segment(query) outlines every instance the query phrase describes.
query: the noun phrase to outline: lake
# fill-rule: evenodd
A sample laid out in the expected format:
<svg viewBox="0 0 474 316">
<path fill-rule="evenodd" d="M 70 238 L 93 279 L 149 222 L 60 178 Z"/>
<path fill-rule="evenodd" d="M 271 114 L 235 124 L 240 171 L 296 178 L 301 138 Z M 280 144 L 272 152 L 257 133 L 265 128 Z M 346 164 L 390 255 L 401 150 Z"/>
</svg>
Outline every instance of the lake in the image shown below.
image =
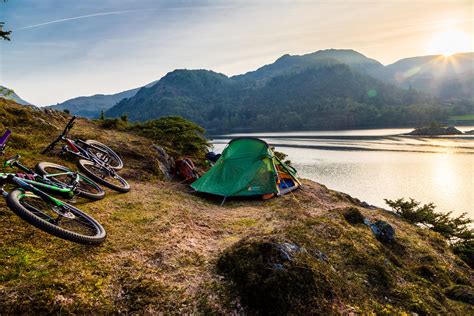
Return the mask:
<svg viewBox="0 0 474 316">
<path fill-rule="evenodd" d="M 215 137 L 212 142 L 216 152 L 221 152 L 230 139 L 234 137 L 249 136 L 262 138 L 279 151 L 286 153 L 301 177 L 310 179 L 323 184 L 330 188 L 347 193 L 373 205 L 388 208 L 383 199 L 412 198 L 423 203 L 433 202 L 439 211 L 451 211 L 455 214 L 468 213 L 470 218 L 474 218 L 474 135 L 468 135 L 428 138 L 417 138 L 399 135 L 410 132 L 413 129 L 372 129 L 364 130 L 323 131 L 267 133 L 232 134 Z M 462 131 L 472 130 L 474 127 L 457 127 Z"/>
</svg>

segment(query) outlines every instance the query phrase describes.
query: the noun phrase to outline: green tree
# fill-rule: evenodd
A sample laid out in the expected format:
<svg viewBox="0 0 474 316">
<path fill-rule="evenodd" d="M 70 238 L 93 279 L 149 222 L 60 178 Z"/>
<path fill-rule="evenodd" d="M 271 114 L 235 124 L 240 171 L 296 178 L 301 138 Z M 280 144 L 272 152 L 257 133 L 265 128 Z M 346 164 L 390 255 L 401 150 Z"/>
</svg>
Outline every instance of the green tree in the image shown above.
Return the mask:
<svg viewBox="0 0 474 316">
<path fill-rule="evenodd" d="M 435 205 L 431 203 L 420 206 L 420 202 L 418 202 L 413 199 L 405 200 L 404 198 L 395 200 L 385 200 L 395 213 L 409 222 L 416 225 L 421 224 L 430 229 L 439 233 L 449 241 L 454 252 L 470 266 L 474 268 L 474 230 L 471 226 L 472 220 L 466 217 L 466 212 L 456 217 L 452 217 L 452 212 L 444 213 L 435 212 Z"/>
</svg>

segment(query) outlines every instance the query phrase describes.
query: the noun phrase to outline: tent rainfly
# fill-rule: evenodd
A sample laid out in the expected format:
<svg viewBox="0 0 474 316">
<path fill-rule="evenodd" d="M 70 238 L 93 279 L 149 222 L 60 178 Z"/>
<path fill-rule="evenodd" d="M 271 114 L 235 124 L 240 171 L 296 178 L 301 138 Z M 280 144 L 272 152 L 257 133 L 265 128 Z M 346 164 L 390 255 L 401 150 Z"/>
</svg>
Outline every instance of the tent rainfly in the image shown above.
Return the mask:
<svg viewBox="0 0 474 316">
<path fill-rule="evenodd" d="M 278 159 L 267 143 L 261 139 L 248 137 L 235 138 L 231 140 L 223 151 L 221 156 L 213 167 L 200 178 L 191 185 L 196 191 L 222 196 L 225 198 L 237 196 L 261 196 L 268 198 L 285 194 L 301 186 L 296 170 L 292 167 L 287 165 Z"/>
</svg>

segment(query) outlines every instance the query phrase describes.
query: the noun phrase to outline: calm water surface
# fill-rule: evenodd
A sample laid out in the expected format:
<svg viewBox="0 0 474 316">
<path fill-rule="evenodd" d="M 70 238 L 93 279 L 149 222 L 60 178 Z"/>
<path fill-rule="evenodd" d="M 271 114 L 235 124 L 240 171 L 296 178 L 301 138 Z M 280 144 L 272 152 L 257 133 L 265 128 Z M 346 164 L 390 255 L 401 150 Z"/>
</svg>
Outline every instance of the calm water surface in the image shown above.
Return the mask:
<svg viewBox="0 0 474 316">
<path fill-rule="evenodd" d="M 272 133 L 237 134 L 225 135 L 213 140 L 214 150 L 220 152 L 232 137 L 249 136 L 262 138 L 278 150 L 286 153 L 301 177 L 311 179 L 339 191 L 345 192 L 371 204 L 387 208 L 383 198 L 394 199 L 404 197 L 411 197 L 423 203 L 434 202 L 439 211 L 454 211 L 455 215 L 466 211 L 474 220 L 474 136 L 454 136 L 439 138 L 416 138 L 399 135 L 408 132 L 412 129 L 373 129 L 367 130 L 327 131 Z M 463 131 L 472 130 L 474 127 L 457 127 Z"/>
</svg>

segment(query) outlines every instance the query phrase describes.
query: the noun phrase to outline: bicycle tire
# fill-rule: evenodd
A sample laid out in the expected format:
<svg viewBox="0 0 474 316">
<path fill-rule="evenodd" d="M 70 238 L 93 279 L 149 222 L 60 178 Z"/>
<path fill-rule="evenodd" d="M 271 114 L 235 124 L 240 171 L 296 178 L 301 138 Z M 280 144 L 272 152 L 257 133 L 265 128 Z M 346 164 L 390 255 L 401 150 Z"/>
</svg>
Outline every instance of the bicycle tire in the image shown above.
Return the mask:
<svg viewBox="0 0 474 316">
<path fill-rule="evenodd" d="M 81 180 L 80 187 L 77 188 L 77 196 L 83 197 L 92 200 L 99 200 L 105 198 L 105 192 L 96 182 L 91 179 L 80 173 L 79 174 Z M 54 169 L 66 172 L 73 171 L 67 167 L 58 164 L 47 162 L 40 162 L 35 167 L 36 171 L 41 175 L 48 175 L 52 173 L 46 169 Z M 64 182 L 57 178 L 52 177 L 53 180 L 68 186 L 69 184 Z M 87 190 L 87 188 L 91 188 L 97 192 L 95 193 Z"/>
<path fill-rule="evenodd" d="M 45 232 L 68 241 L 88 245 L 98 245 L 105 241 L 106 237 L 106 233 L 102 225 L 90 216 L 84 213 L 78 209 L 68 204 L 64 203 L 65 207 L 75 216 L 81 219 L 82 224 L 87 224 L 89 229 L 92 229 L 91 235 L 86 235 L 65 229 L 48 221 L 44 212 L 30 205 L 25 206 L 21 202 L 27 194 L 22 190 L 17 188 L 8 194 L 6 201 L 9 208 L 22 219 Z M 42 198 L 31 194 L 30 197 L 34 197 L 40 200 L 44 201 Z"/>
<path fill-rule="evenodd" d="M 87 160 L 81 159 L 76 163 L 81 171 L 96 182 L 108 187 L 108 188 L 112 189 L 121 193 L 126 193 L 130 191 L 130 186 L 126 180 L 120 176 L 116 174 L 115 179 L 121 183 L 121 186 L 115 184 L 105 180 L 105 177 L 101 177 L 96 174 L 101 168 L 95 166 L 94 162 Z"/>
<path fill-rule="evenodd" d="M 122 169 L 124 165 L 122 160 L 118 154 L 109 147 L 106 145 L 95 140 L 86 140 L 85 143 L 89 145 L 95 146 L 104 151 L 116 162 L 115 164 L 109 163 L 111 162 L 108 163 L 111 168 L 118 170 Z"/>
</svg>

